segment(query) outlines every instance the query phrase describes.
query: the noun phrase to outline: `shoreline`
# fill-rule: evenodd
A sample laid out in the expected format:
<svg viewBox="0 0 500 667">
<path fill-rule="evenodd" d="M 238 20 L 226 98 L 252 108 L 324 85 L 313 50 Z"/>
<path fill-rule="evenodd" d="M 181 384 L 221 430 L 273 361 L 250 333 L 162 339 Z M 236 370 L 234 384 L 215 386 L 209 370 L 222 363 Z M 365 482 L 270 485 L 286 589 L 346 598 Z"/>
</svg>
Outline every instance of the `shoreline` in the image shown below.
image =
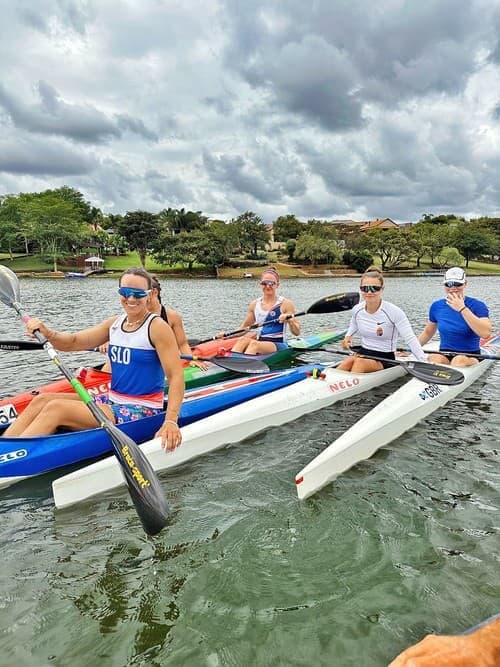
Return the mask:
<svg viewBox="0 0 500 667">
<path fill-rule="evenodd" d="M 224 275 L 217 275 L 200 273 L 168 272 L 146 269 L 162 280 L 169 279 L 200 279 L 223 280 L 239 280 L 250 281 L 259 279 L 260 270 L 250 275 L 243 275 L 239 272 L 229 272 Z M 66 277 L 63 272 L 49 272 L 31 271 L 24 269 L 20 271 L 13 271 L 19 278 L 36 279 L 63 279 L 73 282 L 77 282 L 81 280 L 108 278 L 115 278 L 121 275 L 123 271 L 111 269 L 101 273 L 82 277 Z M 345 278 L 360 278 L 362 274 L 353 271 L 322 273 L 312 273 L 291 271 L 279 273 L 283 281 L 287 279 L 302 279 L 307 280 Z M 400 277 L 407 277 L 411 278 L 418 277 L 442 277 L 445 270 L 439 271 L 425 271 L 406 270 L 402 271 L 385 271 L 384 276 L 389 278 Z M 467 277 L 493 277 L 500 276 L 500 272 L 475 271 L 466 269 Z"/>
</svg>

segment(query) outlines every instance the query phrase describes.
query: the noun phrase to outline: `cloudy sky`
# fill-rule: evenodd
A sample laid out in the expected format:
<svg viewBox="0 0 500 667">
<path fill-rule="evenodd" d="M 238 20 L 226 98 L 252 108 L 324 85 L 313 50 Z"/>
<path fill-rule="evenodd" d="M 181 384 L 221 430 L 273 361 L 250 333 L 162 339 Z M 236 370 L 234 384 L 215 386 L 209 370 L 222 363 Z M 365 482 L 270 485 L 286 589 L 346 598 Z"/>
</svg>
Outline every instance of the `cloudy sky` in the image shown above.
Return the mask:
<svg viewBox="0 0 500 667">
<path fill-rule="evenodd" d="M 293 212 L 300 218 L 372 219 L 387 216 L 399 221 L 418 220 L 423 213 L 453 212 L 467 216 L 500 214 L 500 0 L 313 0 L 0 0 L 0 194 L 41 190 L 66 184 L 78 189 L 106 213 L 143 209 L 155 212 L 169 206 L 197 210 L 225 220 L 251 209 L 269 222 L 279 215 Z"/>
</svg>

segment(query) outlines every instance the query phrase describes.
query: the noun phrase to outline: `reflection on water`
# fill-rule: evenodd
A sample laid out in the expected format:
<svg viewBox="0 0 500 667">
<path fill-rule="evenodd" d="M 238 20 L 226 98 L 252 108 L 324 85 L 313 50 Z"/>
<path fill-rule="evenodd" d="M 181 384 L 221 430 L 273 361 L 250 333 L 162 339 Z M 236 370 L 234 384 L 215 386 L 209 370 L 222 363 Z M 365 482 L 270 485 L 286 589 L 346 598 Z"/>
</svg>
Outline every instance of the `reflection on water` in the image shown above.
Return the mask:
<svg viewBox="0 0 500 667">
<path fill-rule="evenodd" d="M 401 382 L 374 390 L 194 461 L 163 476 L 162 481 L 173 511 L 169 526 L 158 538 L 146 538 L 123 489 L 65 511 L 54 511 L 49 485 L 57 473 L 2 491 L 1 530 L 2 565 L 0 607 L 0 651 L 5 665 L 166 665 L 256 665 L 285 664 L 386 665 L 399 650 L 429 631 L 455 632 L 466 628 L 497 611 L 500 589 L 498 574 L 499 403 L 498 392 L 499 368 L 495 365 L 478 385 L 304 503 L 295 498 L 294 474 Z M 63 331 L 94 324 L 117 311 L 116 280 L 21 281 L 22 299 L 27 309 Z M 247 302 L 256 295 L 255 285 L 244 281 L 165 281 L 164 297 L 184 314 L 188 336 L 203 337 L 240 324 Z M 1 353 L 0 395 L 7 396 L 58 376 L 43 352 Z M 439 281 L 433 278 L 388 279 L 386 298 L 404 307 L 419 330 L 426 320 L 426 306 L 441 293 Z M 323 295 L 356 289 L 356 280 L 288 281 L 283 290 L 302 310 Z M 471 278 L 470 294 L 485 299 L 496 314 L 500 305 L 499 279 Z M 349 312 L 333 316 L 302 317 L 304 333 L 348 323 Z M 23 327 L 10 310 L 0 308 L 1 338 L 21 338 Z M 72 369 L 100 358 L 91 353 L 63 355 Z"/>
</svg>

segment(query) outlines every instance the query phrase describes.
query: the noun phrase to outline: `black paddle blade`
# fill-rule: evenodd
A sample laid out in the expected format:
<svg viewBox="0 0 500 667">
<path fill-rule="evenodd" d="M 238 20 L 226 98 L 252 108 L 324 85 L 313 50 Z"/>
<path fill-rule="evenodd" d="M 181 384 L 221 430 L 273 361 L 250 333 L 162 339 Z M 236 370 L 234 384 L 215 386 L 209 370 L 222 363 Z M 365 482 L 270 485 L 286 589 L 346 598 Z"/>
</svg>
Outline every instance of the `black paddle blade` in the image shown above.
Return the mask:
<svg viewBox="0 0 500 667">
<path fill-rule="evenodd" d="M 256 359 L 252 359 L 250 355 L 246 357 L 217 356 L 207 359 L 227 370 L 238 373 L 259 374 L 264 373 L 268 373 L 270 370 L 269 366 L 263 361 Z"/>
<path fill-rule="evenodd" d="M 100 425 L 105 429 L 109 436 L 116 456 L 119 462 L 127 484 L 130 495 L 144 529 L 148 535 L 154 535 L 160 532 L 166 525 L 168 521 L 169 510 L 168 505 L 155 472 L 142 450 L 131 438 L 117 428 L 94 402 L 88 402 L 87 406 Z"/>
<path fill-rule="evenodd" d="M 168 523 L 169 507 L 155 472 L 145 455 L 135 442 L 110 422 L 106 421 L 103 426 L 110 437 L 129 489 L 129 493 L 145 532 L 149 535 L 157 535 Z"/>
<path fill-rule="evenodd" d="M 258 359 L 253 358 L 252 355 L 228 356 L 214 356 L 210 357 L 194 355 L 189 355 L 181 354 L 181 359 L 188 360 L 195 360 L 211 362 L 227 370 L 238 373 L 246 373 L 251 374 L 268 373 L 270 370 L 268 365 L 264 362 Z"/>
<path fill-rule="evenodd" d="M 7 351 L 15 351 L 38 350 L 43 350 L 43 344 L 37 341 L 10 340 L 0 340 L 0 350 Z"/>
<path fill-rule="evenodd" d="M 308 314 L 319 314 L 339 312 L 352 309 L 359 301 L 360 297 L 358 292 L 349 292 L 325 297 L 316 302 L 309 307 L 306 312 Z"/>
<path fill-rule="evenodd" d="M 192 348 L 197 346 L 201 344 L 202 341 L 200 339 L 188 338 L 187 341 L 190 347 Z"/>
<path fill-rule="evenodd" d="M 403 362 L 403 364 L 410 374 L 427 383 L 431 383 L 451 386 L 461 384 L 464 380 L 464 375 L 459 371 L 455 369 L 428 363 L 415 361 L 416 362 Z"/>
<path fill-rule="evenodd" d="M 20 300 L 20 296 L 19 283 L 16 275 L 7 267 L 0 265 L 0 300 L 7 306 L 11 307 Z"/>
<path fill-rule="evenodd" d="M 414 361 L 405 361 L 397 359 L 394 360 L 367 353 L 359 354 L 360 346 L 353 346 L 350 351 L 327 348 L 316 348 L 310 352 L 322 351 L 328 353 L 349 356 L 356 352 L 360 357 L 382 362 L 387 366 L 395 366 L 402 365 L 409 374 L 427 383 L 447 385 L 457 385 L 464 381 L 464 376 L 460 371 L 449 367 L 426 362 Z"/>
</svg>

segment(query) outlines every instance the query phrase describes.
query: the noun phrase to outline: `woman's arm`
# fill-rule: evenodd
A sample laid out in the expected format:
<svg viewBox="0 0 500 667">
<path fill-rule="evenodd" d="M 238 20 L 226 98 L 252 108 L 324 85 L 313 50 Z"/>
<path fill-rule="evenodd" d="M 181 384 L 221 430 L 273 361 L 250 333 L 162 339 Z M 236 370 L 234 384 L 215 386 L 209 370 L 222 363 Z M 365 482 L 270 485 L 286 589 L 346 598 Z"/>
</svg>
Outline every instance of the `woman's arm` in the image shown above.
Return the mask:
<svg viewBox="0 0 500 667">
<path fill-rule="evenodd" d="M 183 325 L 182 319 L 178 312 L 168 309 L 167 313 L 168 315 L 168 323 L 171 327 L 175 337 L 177 344 L 180 353 L 190 355 L 191 353 L 191 349 L 189 345 Z"/>
<path fill-rule="evenodd" d="M 252 325 L 256 323 L 255 312 L 256 299 L 250 303 L 250 304 L 245 318 L 241 324 L 240 324 L 239 328 L 245 328 Z"/>
<path fill-rule="evenodd" d="M 421 345 L 425 345 L 427 343 L 432 339 L 435 334 L 437 330 L 437 323 L 431 322 L 429 320 L 423 330 L 418 337 L 418 339 Z"/>
<path fill-rule="evenodd" d="M 163 425 L 155 435 L 162 438 L 162 445 L 171 450 L 180 445 L 182 438 L 177 423 L 185 388 L 183 371 L 176 339 L 171 327 L 157 316 L 152 321 L 150 327 L 151 341 L 156 350 L 168 381 L 169 389 L 166 417 Z"/>
<path fill-rule="evenodd" d="M 348 329 L 344 338 L 341 345 L 343 349 L 350 349 L 354 345 L 354 341 L 352 337 L 358 330 L 356 319 L 354 315 L 352 315 L 350 321 Z"/>
<path fill-rule="evenodd" d="M 346 333 L 346 337 L 352 338 L 353 335 L 358 332 L 358 328 L 356 318 L 354 314 L 351 317 L 348 329 Z"/>
<path fill-rule="evenodd" d="M 238 328 L 238 329 L 242 329 L 250 326 L 256 323 L 255 314 L 255 310 L 256 300 L 251 302 L 245 318 Z M 217 338 L 224 338 L 227 332 L 223 331 L 216 335 Z M 244 336 L 246 332 L 241 333 L 236 335 Z"/>
<path fill-rule="evenodd" d="M 466 306 L 465 308 L 461 313 L 462 316 L 467 323 L 470 328 L 478 335 L 482 338 L 487 338 L 491 335 L 492 329 L 492 325 L 490 319 L 487 317 L 482 318 L 478 317 L 471 312 Z"/>
<path fill-rule="evenodd" d="M 192 355 L 192 350 L 188 342 L 184 328 L 182 319 L 179 313 L 169 308 L 167 312 L 168 316 L 168 321 L 174 333 L 179 351 L 182 355 Z M 205 362 L 193 360 L 190 363 L 191 366 L 195 366 L 203 370 L 209 368 Z"/>
<path fill-rule="evenodd" d="M 418 338 L 414 332 L 410 323 L 405 313 L 401 310 L 400 316 L 395 323 L 399 333 L 403 338 L 413 354 L 418 359 L 424 361 L 427 359 Z"/>
<path fill-rule="evenodd" d="M 293 303 L 289 299 L 284 299 L 281 305 L 281 311 L 280 322 L 286 321 L 289 326 L 291 331 L 294 336 L 298 336 L 300 333 L 300 323 L 298 319 L 294 317 L 295 318 L 286 319 L 286 316 L 295 313 L 296 309 Z"/>
<path fill-rule="evenodd" d="M 64 351 L 75 351 L 92 349 L 104 344 L 109 340 L 109 329 L 111 325 L 116 319 L 116 317 L 112 317 L 93 327 L 74 333 L 66 333 L 53 330 L 48 327 L 41 321 L 37 318 L 30 318 L 26 323 L 26 327 L 29 334 L 34 337 L 33 331 L 38 330 L 57 350 Z"/>
<path fill-rule="evenodd" d="M 494 667 L 500 664 L 500 618 L 468 635 L 462 636 L 428 635 L 419 643 L 407 649 L 391 662 L 388 667 Z"/>
<path fill-rule="evenodd" d="M 474 333 L 482 338 L 488 337 L 491 333 L 492 327 L 489 317 L 485 316 L 476 316 L 466 304 L 463 294 L 453 293 L 449 293 L 446 298 L 447 305 L 460 314 L 461 314 L 467 324 Z M 481 303 L 481 308 L 483 311 L 483 315 L 487 315 L 488 311 L 485 305 Z"/>
</svg>

